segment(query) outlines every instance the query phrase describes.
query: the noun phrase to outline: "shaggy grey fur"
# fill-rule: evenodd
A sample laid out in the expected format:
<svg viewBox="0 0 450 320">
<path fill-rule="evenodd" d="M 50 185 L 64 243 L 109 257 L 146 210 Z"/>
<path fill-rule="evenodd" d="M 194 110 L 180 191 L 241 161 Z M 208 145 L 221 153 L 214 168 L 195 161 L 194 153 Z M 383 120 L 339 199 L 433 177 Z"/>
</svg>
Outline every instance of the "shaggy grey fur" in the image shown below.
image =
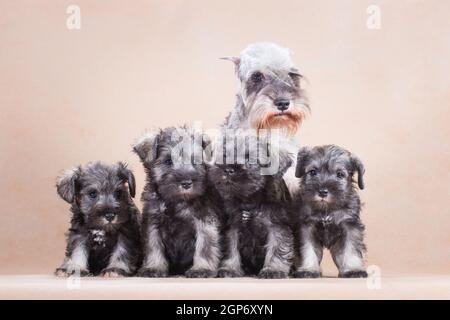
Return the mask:
<svg viewBox="0 0 450 320">
<path fill-rule="evenodd" d="M 203 139 L 196 139 L 193 132 L 187 127 L 175 128 L 171 127 L 163 130 L 156 134 L 147 134 L 134 145 L 134 150 L 139 156 L 147 173 L 147 182 L 142 195 L 143 207 L 143 224 L 142 233 L 144 245 L 144 258 L 143 265 L 138 274 L 144 277 L 160 277 L 182 275 L 189 277 L 215 277 L 220 259 L 219 234 L 219 221 L 215 207 L 209 196 L 206 184 L 206 164 L 202 161 L 195 161 L 193 152 L 198 149 L 203 150 Z M 184 149 L 184 159 L 174 150 L 180 146 L 180 140 L 175 137 L 194 138 Z"/>
<path fill-rule="evenodd" d="M 81 275 L 98 274 L 108 277 L 131 275 L 135 272 L 140 262 L 139 212 L 132 200 L 135 194 L 135 181 L 133 173 L 122 162 L 115 165 L 108 165 L 98 162 L 93 162 L 67 171 L 57 181 L 57 192 L 64 200 L 71 204 L 72 219 L 71 226 L 67 235 L 67 247 L 65 261 L 56 271 L 57 276 L 67 276 L 77 272 Z"/>
<path fill-rule="evenodd" d="M 364 267 L 363 254 L 365 250 L 363 239 L 364 226 L 360 220 L 361 202 L 353 181 L 353 175 L 357 173 L 357 184 L 360 189 L 364 188 L 363 176 L 365 171 L 362 163 L 356 156 L 341 148 L 333 145 L 326 145 L 312 148 L 305 147 L 299 151 L 297 160 L 296 175 L 300 179 L 300 197 L 297 208 L 299 251 L 300 262 L 295 273 L 295 277 L 319 277 L 323 248 L 328 248 L 331 252 L 333 259 L 339 270 L 339 277 L 368 277 Z"/>
<path fill-rule="evenodd" d="M 240 84 L 235 108 L 226 119 L 224 124 L 224 128 L 259 129 L 285 128 L 295 132 L 308 108 L 308 103 L 305 93 L 300 86 L 301 75 L 290 59 L 289 50 L 272 43 L 255 43 L 248 46 L 239 57 L 227 58 L 235 63 L 236 71 Z"/>
<path fill-rule="evenodd" d="M 218 277 L 238 277 L 246 275 L 252 276 L 256 275 L 261 278 L 287 278 L 290 269 L 294 252 L 293 247 L 293 237 L 288 212 L 289 193 L 281 177 L 292 162 L 287 154 L 280 155 L 278 170 L 275 175 L 262 175 L 262 166 L 258 159 L 252 159 L 250 153 L 245 152 L 245 163 L 239 164 L 228 159 L 215 159 L 215 164 L 208 171 L 208 178 L 219 194 L 224 205 L 224 225 L 223 234 L 224 240 L 224 256 L 218 273 Z M 230 156 L 224 152 L 224 157 Z"/>
<path fill-rule="evenodd" d="M 285 48 L 273 43 L 253 43 L 243 50 L 239 57 L 231 57 L 225 58 L 234 62 L 239 83 L 235 108 L 227 117 L 222 126 L 223 129 L 253 129 L 257 130 L 264 129 L 279 129 L 282 133 L 283 139 L 282 144 L 284 149 L 291 154 L 295 166 L 295 159 L 299 148 L 296 142 L 292 139 L 292 135 L 296 132 L 309 110 L 309 104 L 305 92 L 301 87 L 301 81 L 303 77 L 293 63 L 289 49 Z M 293 167 L 283 177 L 292 195 L 298 191 L 298 181 L 295 177 Z"/>
</svg>

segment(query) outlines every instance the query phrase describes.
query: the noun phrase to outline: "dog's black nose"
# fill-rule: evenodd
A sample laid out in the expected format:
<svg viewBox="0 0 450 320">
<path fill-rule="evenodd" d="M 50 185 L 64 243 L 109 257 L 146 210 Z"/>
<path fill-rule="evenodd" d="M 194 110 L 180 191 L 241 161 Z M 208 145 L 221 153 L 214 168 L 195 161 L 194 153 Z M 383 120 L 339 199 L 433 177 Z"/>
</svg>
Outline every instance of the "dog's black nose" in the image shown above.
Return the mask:
<svg viewBox="0 0 450 320">
<path fill-rule="evenodd" d="M 328 189 L 324 188 L 320 188 L 322 189 L 319 189 L 318 193 L 321 198 L 323 198 L 327 197 L 328 193 Z"/>
<path fill-rule="evenodd" d="M 225 173 L 228 175 L 233 175 L 235 173 L 235 169 L 230 167 L 226 167 L 228 168 L 225 168 Z"/>
<path fill-rule="evenodd" d="M 283 111 L 288 109 L 290 104 L 290 101 L 288 99 L 278 98 L 274 101 L 275 106 L 277 106 L 278 110 Z"/>
<path fill-rule="evenodd" d="M 109 222 L 113 221 L 116 216 L 116 214 L 112 212 L 109 212 L 105 214 L 105 219 Z"/>
<path fill-rule="evenodd" d="M 191 188 L 192 184 L 193 184 L 192 180 L 188 179 L 190 180 L 185 180 L 181 181 L 181 185 L 184 189 L 188 189 Z"/>
</svg>

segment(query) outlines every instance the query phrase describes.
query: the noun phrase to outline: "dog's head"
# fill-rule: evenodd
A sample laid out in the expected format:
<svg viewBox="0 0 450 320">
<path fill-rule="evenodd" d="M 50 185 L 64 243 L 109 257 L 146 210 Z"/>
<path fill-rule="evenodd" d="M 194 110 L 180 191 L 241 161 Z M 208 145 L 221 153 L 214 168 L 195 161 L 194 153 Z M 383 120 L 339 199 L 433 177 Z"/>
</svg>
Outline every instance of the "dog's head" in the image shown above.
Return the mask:
<svg viewBox="0 0 450 320">
<path fill-rule="evenodd" d="M 257 140 L 252 142 L 247 140 L 236 140 L 236 136 L 226 141 L 222 140 L 220 146 L 214 149 L 213 163 L 208 169 L 208 178 L 223 198 L 229 198 L 235 197 L 243 199 L 248 198 L 266 188 L 268 184 L 275 178 L 280 180 L 292 163 L 292 161 L 286 152 L 272 149 L 266 141 Z"/>
<path fill-rule="evenodd" d="M 94 162 L 65 171 L 63 175 L 58 178 L 57 185 L 57 191 L 61 198 L 79 208 L 83 216 L 86 223 L 92 228 L 99 228 L 109 230 L 113 230 L 118 226 L 129 220 L 129 207 L 132 202 L 131 198 L 135 196 L 135 179 L 133 173 L 124 164 L 120 162 L 114 165 L 107 165 L 100 162 Z"/>
<path fill-rule="evenodd" d="M 155 134 L 145 134 L 133 147 L 134 152 L 138 154 L 145 167 L 146 167 L 149 181 L 156 187 L 159 194 L 162 198 L 168 201 L 179 200 L 190 200 L 198 197 L 204 194 L 206 186 L 206 165 L 203 159 L 203 153 L 207 139 L 205 135 L 197 133 L 191 128 L 185 126 L 176 128 L 174 127 L 167 128 Z"/>
<path fill-rule="evenodd" d="M 295 133 L 309 109 L 307 99 L 304 91 L 300 85 L 302 76 L 292 62 L 289 50 L 272 43 L 256 43 L 248 46 L 239 57 L 232 57 L 224 58 L 235 62 L 236 72 L 240 81 L 240 90 L 239 94 L 245 107 L 251 129 L 280 129 L 290 135 Z"/>
<path fill-rule="evenodd" d="M 325 145 L 312 148 L 306 147 L 300 150 L 297 158 L 296 177 L 301 178 L 300 183 L 300 191 L 302 196 L 302 200 L 310 204 L 315 208 L 325 210 L 329 209 L 340 208 L 348 203 L 348 198 L 355 195 L 354 182 L 353 178 L 356 172 L 358 174 L 357 183 L 360 189 L 364 189 L 364 182 L 363 177 L 365 170 L 362 162 L 355 156 L 346 150 L 333 145 Z"/>
</svg>

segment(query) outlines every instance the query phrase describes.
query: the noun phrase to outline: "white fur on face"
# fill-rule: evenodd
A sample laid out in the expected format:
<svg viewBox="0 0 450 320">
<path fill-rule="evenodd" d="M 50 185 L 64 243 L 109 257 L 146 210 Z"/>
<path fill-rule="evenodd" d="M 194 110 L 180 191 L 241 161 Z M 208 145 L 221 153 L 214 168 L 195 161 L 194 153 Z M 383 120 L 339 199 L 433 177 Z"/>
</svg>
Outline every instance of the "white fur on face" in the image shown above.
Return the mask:
<svg viewBox="0 0 450 320">
<path fill-rule="evenodd" d="M 259 123 L 261 118 L 263 118 L 266 113 L 273 111 L 274 107 L 272 99 L 265 95 L 257 95 L 253 101 L 248 101 L 245 95 L 245 89 L 242 93 L 245 105 L 250 111 L 248 120 L 251 128 L 255 129 L 259 127 Z"/>
<path fill-rule="evenodd" d="M 247 79 L 254 70 L 262 70 L 270 68 L 276 70 L 289 70 L 295 67 L 291 59 L 291 53 L 289 49 L 280 46 L 274 43 L 266 42 L 259 43 L 254 43 L 249 45 L 242 51 L 240 56 L 239 73 L 240 79 Z"/>
</svg>

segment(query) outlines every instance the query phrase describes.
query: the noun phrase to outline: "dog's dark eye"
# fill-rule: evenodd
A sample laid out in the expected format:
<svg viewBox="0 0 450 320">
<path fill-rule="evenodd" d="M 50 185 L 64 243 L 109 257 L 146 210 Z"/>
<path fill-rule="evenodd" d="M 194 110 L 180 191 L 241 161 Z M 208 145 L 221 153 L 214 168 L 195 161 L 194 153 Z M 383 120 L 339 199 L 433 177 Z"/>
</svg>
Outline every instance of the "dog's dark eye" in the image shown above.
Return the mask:
<svg viewBox="0 0 450 320">
<path fill-rule="evenodd" d="M 114 192 L 114 197 L 119 200 L 120 199 L 122 198 L 122 190 L 119 189 Z"/>
<path fill-rule="evenodd" d="M 168 165 L 169 166 L 173 165 L 173 162 L 171 158 L 168 158 L 164 160 L 164 164 Z"/>
<path fill-rule="evenodd" d="M 337 177 L 341 179 L 345 177 L 345 175 L 342 171 L 338 171 L 337 173 Z"/>
<path fill-rule="evenodd" d="M 310 176 L 316 176 L 317 175 L 317 171 L 314 169 L 313 169 L 309 171 Z"/>
<path fill-rule="evenodd" d="M 97 191 L 93 190 L 94 191 L 90 191 L 88 195 L 91 199 L 95 199 L 97 196 Z"/>
<path fill-rule="evenodd" d="M 251 77 L 252 81 L 256 83 L 260 83 L 263 80 L 264 76 L 261 72 L 256 72 L 254 73 L 253 73 Z"/>
<path fill-rule="evenodd" d="M 302 77 L 301 76 L 299 73 L 291 72 L 290 71 L 289 76 L 294 80 L 298 80 Z"/>
</svg>

